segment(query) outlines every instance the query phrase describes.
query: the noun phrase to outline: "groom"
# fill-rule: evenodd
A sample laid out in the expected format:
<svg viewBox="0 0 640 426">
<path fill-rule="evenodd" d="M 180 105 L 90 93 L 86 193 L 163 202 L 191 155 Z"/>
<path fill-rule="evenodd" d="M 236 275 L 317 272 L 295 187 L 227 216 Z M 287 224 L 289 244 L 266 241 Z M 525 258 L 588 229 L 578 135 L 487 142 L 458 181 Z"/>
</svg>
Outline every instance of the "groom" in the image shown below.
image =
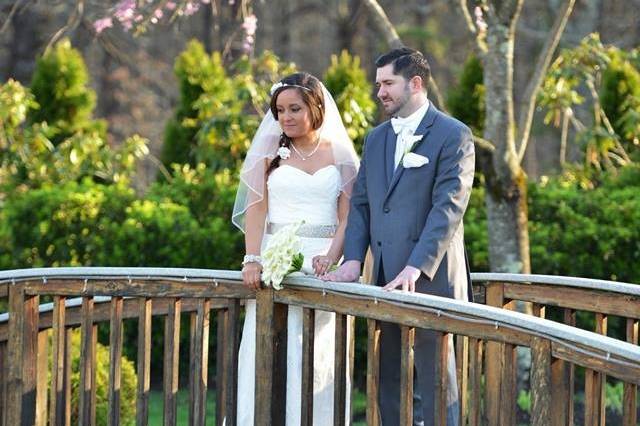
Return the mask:
<svg viewBox="0 0 640 426">
<path fill-rule="evenodd" d="M 463 240 L 463 217 L 470 195 L 474 172 L 474 147 L 470 130 L 462 123 L 439 111 L 428 101 L 426 87 L 430 77 L 430 66 L 421 53 L 410 48 L 398 48 L 376 59 L 376 78 L 377 94 L 385 111 L 392 118 L 373 129 L 366 137 L 360 169 L 353 190 L 345 238 L 344 263 L 326 278 L 333 281 L 354 281 L 358 279 L 367 248 L 371 248 L 374 259 L 373 281 L 386 290 L 398 289 L 464 300 L 469 300 L 472 294 L 470 276 Z M 400 328 L 394 324 L 382 322 L 380 348 L 380 406 L 382 425 L 399 425 L 400 381 Z M 414 425 L 432 425 L 434 420 L 436 332 L 416 328 L 414 351 L 415 366 L 414 385 Z M 449 343 L 447 406 L 447 424 L 458 425 L 458 401 L 453 344 L 451 339 Z"/>
</svg>

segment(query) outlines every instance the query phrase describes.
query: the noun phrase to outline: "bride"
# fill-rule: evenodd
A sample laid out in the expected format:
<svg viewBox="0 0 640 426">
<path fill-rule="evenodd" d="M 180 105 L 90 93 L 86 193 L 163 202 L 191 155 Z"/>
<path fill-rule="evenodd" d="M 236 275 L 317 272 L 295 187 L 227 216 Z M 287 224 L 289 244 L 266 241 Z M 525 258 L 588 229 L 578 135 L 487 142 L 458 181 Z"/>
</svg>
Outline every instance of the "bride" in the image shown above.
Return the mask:
<svg viewBox="0 0 640 426">
<path fill-rule="evenodd" d="M 344 127 L 333 98 L 318 79 L 307 73 L 297 73 L 286 77 L 272 87 L 270 107 L 253 140 L 241 171 L 240 182 L 233 213 L 233 223 L 244 231 L 246 251 L 242 272 L 244 283 L 252 289 L 260 289 L 261 263 L 260 254 L 271 235 L 287 224 L 305 221 L 298 231 L 305 259 L 302 271 L 308 274 L 322 275 L 342 257 L 343 244 L 351 191 L 359 163 L 356 153 Z M 333 391 L 335 314 L 317 311 L 315 316 L 313 402 L 313 424 L 319 426 L 333 423 Z M 247 304 L 238 362 L 238 425 L 254 425 L 256 312 L 255 300 L 249 300 Z M 286 424 L 292 426 L 301 424 L 302 308 L 290 305 L 288 313 Z"/>
</svg>

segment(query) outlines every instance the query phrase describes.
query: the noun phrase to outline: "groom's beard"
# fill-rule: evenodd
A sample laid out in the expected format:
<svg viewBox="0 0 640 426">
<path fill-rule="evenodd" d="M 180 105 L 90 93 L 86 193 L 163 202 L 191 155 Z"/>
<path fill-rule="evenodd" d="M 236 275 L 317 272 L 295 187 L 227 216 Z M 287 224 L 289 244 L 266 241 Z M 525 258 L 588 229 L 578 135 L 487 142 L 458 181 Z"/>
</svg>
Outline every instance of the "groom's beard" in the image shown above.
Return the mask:
<svg viewBox="0 0 640 426">
<path fill-rule="evenodd" d="M 383 107 L 386 113 L 391 117 L 398 116 L 398 113 L 408 104 L 411 95 L 408 83 L 406 84 L 402 93 L 400 97 L 396 100 L 392 97 L 388 96 L 380 99 L 383 103 Z M 392 102 L 386 105 L 383 102 L 387 100 L 391 100 Z"/>
</svg>

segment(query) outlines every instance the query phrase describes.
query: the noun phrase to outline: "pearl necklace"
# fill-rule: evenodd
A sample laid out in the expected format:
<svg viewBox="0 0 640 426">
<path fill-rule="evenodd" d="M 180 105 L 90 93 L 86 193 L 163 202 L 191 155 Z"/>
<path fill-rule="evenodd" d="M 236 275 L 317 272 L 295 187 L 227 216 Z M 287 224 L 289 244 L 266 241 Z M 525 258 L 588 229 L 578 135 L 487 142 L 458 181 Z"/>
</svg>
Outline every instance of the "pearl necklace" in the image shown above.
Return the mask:
<svg viewBox="0 0 640 426">
<path fill-rule="evenodd" d="M 306 156 L 304 155 L 296 148 L 294 143 L 292 141 L 290 145 L 296 153 L 302 160 L 303 161 L 305 161 L 313 155 L 315 154 L 319 147 L 319 142 L 320 136 L 318 136 L 316 140 L 316 145 L 314 149 L 307 155 Z"/>
</svg>

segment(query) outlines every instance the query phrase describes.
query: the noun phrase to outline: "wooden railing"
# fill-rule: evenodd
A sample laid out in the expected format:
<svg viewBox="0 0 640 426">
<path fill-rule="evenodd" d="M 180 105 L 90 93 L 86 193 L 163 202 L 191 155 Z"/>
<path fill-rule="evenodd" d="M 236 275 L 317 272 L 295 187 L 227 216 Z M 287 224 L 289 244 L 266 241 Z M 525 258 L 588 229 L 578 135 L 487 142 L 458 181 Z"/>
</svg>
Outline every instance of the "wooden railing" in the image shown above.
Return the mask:
<svg viewBox="0 0 640 426">
<path fill-rule="evenodd" d="M 349 315 L 368 319 L 367 384 L 367 424 L 377 425 L 377 377 L 379 354 L 379 321 L 395 322 L 401 325 L 403 346 L 401 404 L 402 424 L 410 424 L 412 412 L 411 392 L 413 369 L 411 343 L 415 327 L 436 330 L 442 342 L 452 333 L 460 343 L 468 338 L 468 356 L 459 357 L 459 387 L 469 398 L 463 410 L 465 424 L 516 424 L 512 414 L 495 417 L 491 411 L 496 404 L 498 413 L 515 412 L 515 395 L 502 393 L 503 399 L 494 400 L 496 387 L 504 392 L 512 392 L 514 359 L 509 356 L 516 347 L 531 348 L 531 422 L 535 425 L 565 424 L 572 395 L 563 379 L 576 365 L 604 378 L 604 374 L 624 381 L 630 390 L 640 383 L 640 347 L 568 325 L 499 308 L 429 296 L 397 292 L 389 293 L 372 286 L 342 283 L 324 283 L 308 278 L 291 278 L 283 291 L 262 290 L 254 294 L 241 285 L 238 271 L 134 268 L 60 268 L 0 271 L 0 296 L 9 297 L 8 321 L 0 327 L 0 361 L 4 374 L 0 375 L 0 406 L 5 425 L 70 424 L 70 395 L 69 328 L 81 328 L 79 424 L 95 424 L 95 379 L 96 323 L 109 321 L 110 337 L 109 403 L 108 424 L 119 425 L 120 369 L 123 318 L 138 318 L 137 395 L 137 425 L 148 424 L 151 318 L 154 314 L 165 317 L 163 378 L 164 424 L 176 424 L 180 319 L 182 312 L 190 312 L 189 425 L 204 425 L 209 358 L 216 358 L 217 424 L 235 425 L 237 356 L 241 300 L 257 297 L 257 346 L 261 350 L 256 363 L 256 425 L 283 425 L 285 393 L 287 305 L 303 306 L 303 375 L 302 402 L 303 424 L 310 424 L 313 407 L 311 374 L 312 368 L 314 311 L 318 309 L 336 313 L 335 377 L 345 378 L 347 369 L 347 327 Z M 436 366 L 440 384 L 434 416 L 437 425 L 444 425 L 446 409 L 444 364 Z M 345 385 L 344 378 L 335 382 L 334 424 L 345 424 Z M 212 311 L 217 315 L 217 355 L 208 356 L 209 321 Z M 491 354 L 505 354 L 500 365 L 489 362 Z M 39 307 L 40 297 L 53 297 L 52 305 Z M 491 284 L 487 289 L 487 300 L 494 296 Z M 50 369 L 46 360 L 50 349 L 53 360 Z M 509 290 L 503 290 L 503 304 L 510 296 Z M 592 391 L 590 406 L 599 403 Z M 52 348 L 47 348 L 48 334 L 52 334 Z M 480 277 L 480 281 L 492 281 L 493 277 Z"/>
<path fill-rule="evenodd" d="M 474 273 L 472 278 L 487 305 L 511 309 L 519 302 L 531 302 L 533 315 L 545 318 L 548 309 L 555 309 L 555 319 L 571 326 L 576 326 L 576 312 L 586 312 L 594 314 L 594 332 L 606 336 L 608 320 L 613 317 L 617 317 L 624 322 L 625 334 L 624 339 L 631 344 L 638 345 L 640 310 L 640 285 L 601 280 L 567 277 L 516 274 Z M 490 424 L 499 424 L 502 418 L 512 419 L 515 414 L 512 404 L 501 404 L 506 395 L 516 395 L 513 373 L 515 352 L 512 345 L 489 343 L 486 348 L 486 372 L 487 380 L 486 413 Z M 553 386 L 565 396 L 553 400 L 557 425 L 574 425 L 573 393 L 575 388 L 575 373 L 572 364 L 557 362 L 553 370 Z M 606 376 L 587 368 L 584 388 L 585 398 L 584 425 L 605 425 L 605 390 Z M 624 426 L 637 426 L 638 401 L 637 386 L 627 382 L 623 389 L 622 420 Z M 500 368 L 506 364 L 509 368 Z"/>
</svg>

